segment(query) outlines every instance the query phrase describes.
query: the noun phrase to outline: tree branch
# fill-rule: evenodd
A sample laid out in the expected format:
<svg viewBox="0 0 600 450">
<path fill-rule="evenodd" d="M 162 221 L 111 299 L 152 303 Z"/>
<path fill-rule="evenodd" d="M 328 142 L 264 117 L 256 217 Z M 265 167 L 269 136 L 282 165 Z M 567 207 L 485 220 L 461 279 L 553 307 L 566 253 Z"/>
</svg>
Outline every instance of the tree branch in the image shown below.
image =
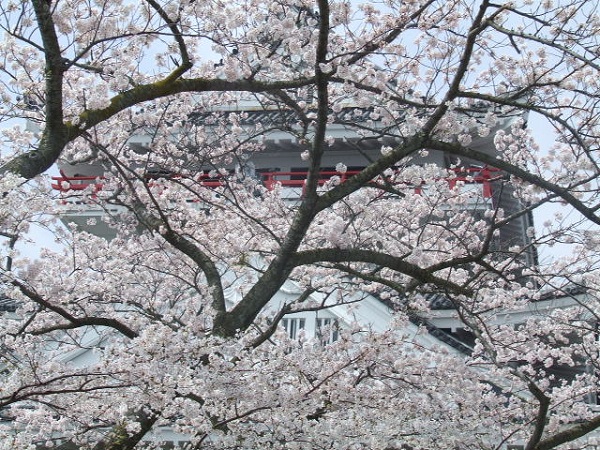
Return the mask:
<svg viewBox="0 0 600 450">
<path fill-rule="evenodd" d="M 10 283 L 16 287 L 26 296 L 32 301 L 49 310 L 54 312 L 65 319 L 69 321 L 69 324 L 58 325 L 32 334 L 41 334 L 45 331 L 49 331 L 55 329 L 73 329 L 88 326 L 103 326 L 112 328 L 129 338 L 133 339 L 137 337 L 138 333 L 119 321 L 115 319 L 103 317 L 87 317 L 79 318 L 72 315 L 63 308 L 57 306 L 48 301 L 22 283 L 16 280 L 11 280 Z"/>
<path fill-rule="evenodd" d="M 159 14 L 171 31 L 175 40 L 176 40 L 182 60 L 181 64 L 165 80 L 165 82 L 171 82 L 180 77 L 184 73 L 192 67 L 192 63 L 182 34 L 175 20 L 171 19 L 161 6 L 154 0 L 146 0 L 147 3 Z"/>
<path fill-rule="evenodd" d="M 45 63 L 45 127 L 38 148 L 26 154 L 18 156 L 0 168 L 0 174 L 7 172 L 13 172 L 27 179 L 32 178 L 46 170 L 56 161 L 69 139 L 67 127 L 63 124 L 63 76 L 66 69 L 63 59 L 50 8 L 50 2 L 42 0 L 31 0 L 34 10 L 44 49 Z"/>
<path fill-rule="evenodd" d="M 575 197 L 570 191 L 570 187 L 561 187 L 542 178 L 526 170 L 520 168 L 504 160 L 458 144 L 453 144 L 433 139 L 429 139 L 426 143 L 427 147 L 432 149 L 441 150 L 448 153 L 473 159 L 497 168 L 550 192 L 561 198 L 593 223 L 600 226 L 600 217 L 596 216 L 593 209 L 589 208 L 580 200 Z"/>
<path fill-rule="evenodd" d="M 539 388 L 535 383 L 531 382 L 527 386 L 539 403 L 538 411 L 536 417 L 534 431 L 526 445 L 524 450 L 534 450 L 541 438 L 547 421 L 547 417 L 549 408 L 550 400 Z"/>
<path fill-rule="evenodd" d="M 317 190 L 321 160 L 324 149 L 327 118 L 329 112 L 328 79 L 331 74 L 324 73 L 321 66 L 326 60 L 328 47 L 329 25 L 329 5 L 328 0 L 319 0 L 318 4 L 320 11 L 319 34 L 316 52 L 315 73 L 315 83 L 318 90 L 317 123 L 310 156 L 309 171 L 306 183 L 306 194 L 276 256 L 271 262 L 260 278 L 237 305 L 229 312 L 215 318 L 214 325 L 214 333 L 224 336 L 232 336 L 239 330 L 248 328 L 262 309 L 271 299 L 283 284 L 290 274 L 292 267 L 288 264 L 290 259 L 301 243 L 317 212 L 315 208 L 318 199 Z"/>
<path fill-rule="evenodd" d="M 472 291 L 461 286 L 446 279 L 437 277 L 428 270 L 407 262 L 402 258 L 370 250 L 358 249 L 324 248 L 315 250 L 308 250 L 299 252 L 290 260 L 290 264 L 297 266 L 313 264 L 319 262 L 345 263 L 352 262 L 358 262 L 374 264 L 379 266 L 388 268 L 411 277 L 420 282 L 426 284 L 432 284 L 458 294 L 470 296 L 474 293 Z"/>
<path fill-rule="evenodd" d="M 597 416 L 592 419 L 574 425 L 569 427 L 563 431 L 556 433 L 553 435 L 541 440 L 538 444 L 533 447 L 533 450 L 550 450 L 557 447 L 562 444 L 570 442 L 584 436 L 600 427 L 600 416 Z"/>
</svg>

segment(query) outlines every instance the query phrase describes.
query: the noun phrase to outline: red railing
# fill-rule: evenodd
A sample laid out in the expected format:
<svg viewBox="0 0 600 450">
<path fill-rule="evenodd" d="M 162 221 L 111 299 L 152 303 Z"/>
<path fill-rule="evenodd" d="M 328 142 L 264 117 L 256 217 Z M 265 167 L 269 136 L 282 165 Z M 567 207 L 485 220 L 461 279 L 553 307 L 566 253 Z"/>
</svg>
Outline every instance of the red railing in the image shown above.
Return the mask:
<svg viewBox="0 0 600 450">
<path fill-rule="evenodd" d="M 260 172 L 260 176 L 266 188 L 270 190 L 274 189 L 277 184 L 281 184 L 284 187 L 304 187 L 308 174 L 307 170 L 304 172 L 294 171 L 292 172 Z M 333 177 L 335 176 L 339 177 L 342 182 L 355 175 L 361 172 L 357 170 L 347 171 L 343 173 L 335 171 L 320 171 L 319 176 L 318 184 L 322 186 Z"/>
<path fill-rule="evenodd" d="M 82 176 L 78 175 L 69 177 L 63 174 L 60 176 L 52 176 L 52 188 L 61 192 L 77 191 L 81 191 L 93 185 L 92 191 L 95 193 L 103 189 L 104 183 L 100 180 L 104 180 L 104 176 Z M 203 186 L 213 188 L 219 187 L 224 184 L 223 177 L 216 177 L 205 174 L 201 174 L 195 179 Z M 149 175 L 145 177 L 148 181 L 160 178 L 180 178 L 180 175 L 159 176 L 153 175 Z"/>
<path fill-rule="evenodd" d="M 481 184 L 483 198 L 492 198 L 492 181 L 498 179 L 499 173 L 499 169 L 483 167 L 485 168 L 478 168 L 453 169 L 456 175 L 447 179 L 451 189 L 455 187 L 457 182 L 462 182 L 466 184 Z M 261 172 L 260 175 L 266 188 L 272 190 L 278 183 L 283 187 L 303 188 L 309 172 L 302 172 L 295 171 L 291 172 Z M 342 182 L 359 173 L 359 170 L 349 170 L 343 173 L 335 171 L 320 171 L 319 185 L 323 185 L 333 177 L 338 176 Z M 412 185 L 413 189 L 420 190 L 427 183 L 423 183 L 417 186 Z M 378 182 L 377 179 L 373 181 L 373 186 L 377 187 Z"/>
<path fill-rule="evenodd" d="M 74 191 L 81 191 L 86 189 L 91 186 L 94 186 L 93 191 L 97 192 L 101 190 L 104 184 L 96 181 L 102 179 L 105 177 L 87 176 L 76 176 L 68 177 L 65 175 L 60 176 L 52 176 L 53 181 L 51 185 L 53 189 L 63 192 Z"/>
<path fill-rule="evenodd" d="M 480 168 L 453 169 L 456 175 L 446 178 L 451 188 L 455 188 L 457 181 L 466 184 L 482 184 L 482 197 L 487 198 L 492 198 L 492 182 L 500 177 L 499 169 L 485 167 Z M 101 191 L 104 185 L 102 176 L 74 176 L 70 177 L 64 175 L 52 177 L 52 188 L 62 192 L 81 191 L 93 185 L 93 192 Z M 292 172 L 258 172 L 265 187 L 270 190 L 274 189 L 279 183 L 282 187 L 303 188 L 305 184 L 308 172 L 290 171 Z M 342 183 L 349 178 L 359 173 L 359 170 L 350 170 L 343 173 L 335 171 L 321 171 L 318 183 L 322 186 L 337 175 Z M 212 176 L 205 173 L 197 176 L 197 181 L 203 186 L 211 188 L 219 187 L 224 185 L 224 176 Z M 426 183 L 410 186 L 419 192 Z M 154 175 L 145 177 L 149 180 L 160 178 Z M 161 176 L 167 178 L 178 178 L 179 175 Z M 379 183 L 377 179 L 372 182 L 375 188 L 383 179 Z"/>
</svg>

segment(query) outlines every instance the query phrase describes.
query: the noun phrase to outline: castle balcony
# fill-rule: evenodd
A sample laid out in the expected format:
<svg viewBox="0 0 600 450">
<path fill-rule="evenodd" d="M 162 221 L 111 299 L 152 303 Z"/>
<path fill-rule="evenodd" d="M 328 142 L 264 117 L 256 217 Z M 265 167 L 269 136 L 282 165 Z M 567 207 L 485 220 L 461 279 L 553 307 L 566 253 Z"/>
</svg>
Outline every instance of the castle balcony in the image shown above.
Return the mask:
<svg viewBox="0 0 600 450">
<path fill-rule="evenodd" d="M 277 189 L 283 199 L 291 205 L 297 204 L 302 198 L 307 177 L 305 155 L 307 148 L 305 140 L 299 138 L 301 130 L 297 129 L 295 113 L 291 111 L 265 109 L 260 105 L 242 105 L 229 111 L 199 112 L 191 115 L 188 126 L 202 127 L 206 134 L 214 138 L 208 146 L 219 147 L 219 136 L 227 132 L 227 124 L 235 122 L 248 137 L 248 142 L 259 141 L 254 132 L 261 130 L 261 151 L 241 149 L 235 160 L 211 161 L 212 166 L 223 167 L 222 174 L 217 176 L 207 170 L 204 161 L 191 159 L 185 166 L 186 173 L 194 173 L 194 184 L 200 188 L 213 189 L 216 193 L 227 184 L 246 177 L 253 178 L 270 191 Z M 318 184 L 325 188 L 328 183 L 343 183 L 380 157 L 385 147 L 395 148 L 401 141 L 400 134 L 394 132 L 395 128 L 373 116 L 373 110 L 348 107 L 333 116 L 333 121 L 328 126 L 328 147 L 322 158 Z M 464 209 L 481 211 L 498 206 L 506 208 L 517 201 L 498 188 L 503 175 L 498 169 L 480 166 L 481 162 L 466 158 L 459 159 L 438 150 L 424 149 L 399 162 L 403 167 L 433 165 L 447 170 L 450 175 L 446 178 L 450 188 L 456 187 L 456 193 L 467 199 Z M 99 202 L 94 202 L 92 197 L 105 198 L 110 197 L 104 176 L 110 169 L 100 161 L 93 164 L 61 165 L 61 175 L 53 179 L 52 187 L 59 192 L 60 200 L 65 206 L 63 221 L 85 222 L 87 217 L 104 215 Z M 431 186 L 417 180 L 396 182 L 402 175 L 388 177 L 381 175 L 371 180 L 370 187 L 381 188 L 382 196 L 394 197 L 393 191 L 400 193 L 412 192 L 427 196 Z M 152 130 L 140 130 L 128 139 L 127 145 L 137 155 L 151 154 L 154 143 Z M 474 136 L 470 148 L 489 154 L 495 152 L 492 133 L 485 137 Z M 158 178 L 175 179 L 181 175 L 167 171 L 168 167 L 152 167 L 145 173 L 148 185 Z M 515 117 L 507 116 L 495 129 L 508 128 Z M 484 109 L 472 111 L 472 119 L 476 121 L 488 110 Z M 343 173 L 336 170 L 343 163 L 347 169 Z M 173 140 L 180 136 L 174 131 Z M 399 127 L 402 123 L 401 118 L 396 121 Z M 98 234 L 85 225 L 86 230 Z"/>
<path fill-rule="evenodd" d="M 107 198 L 112 195 L 103 176 L 86 175 L 68 176 L 63 174 L 53 177 L 52 187 L 60 193 L 60 202 L 64 205 L 63 222 L 73 222 L 96 234 L 107 237 L 114 233 L 107 229 L 99 229 L 102 218 L 105 214 L 116 214 L 124 209 L 115 205 L 101 205 L 93 199 Z M 490 168 L 471 167 L 451 170 L 455 173 L 445 179 L 450 187 L 462 195 L 467 194 L 468 200 L 464 208 L 471 210 L 484 210 L 492 207 L 494 200 L 493 184 L 503 176 L 498 169 Z M 292 205 L 300 201 L 304 193 L 304 188 L 308 174 L 307 170 L 274 171 L 267 169 L 258 169 L 251 175 L 268 190 L 272 191 L 278 189 L 282 198 Z M 382 195 L 394 196 L 394 192 L 413 192 L 420 195 L 428 196 L 429 186 L 424 182 L 418 183 L 394 182 L 392 177 L 379 176 L 372 180 L 369 186 L 381 190 Z M 195 182 L 198 187 L 216 190 L 235 180 L 238 175 L 218 175 L 204 171 L 195 177 Z M 342 183 L 359 173 L 359 168 L 342 172 L 334 170 L 322 170 L 317 184 L 324 186 L 328 183 Z M 174 179 L 180 178 L 180 175 L 163 172 L 150 172 L 145 176 L 149 185 L 159 178 Z M 190 202 L 197 201 L 191 198 Z"/>
</svg>

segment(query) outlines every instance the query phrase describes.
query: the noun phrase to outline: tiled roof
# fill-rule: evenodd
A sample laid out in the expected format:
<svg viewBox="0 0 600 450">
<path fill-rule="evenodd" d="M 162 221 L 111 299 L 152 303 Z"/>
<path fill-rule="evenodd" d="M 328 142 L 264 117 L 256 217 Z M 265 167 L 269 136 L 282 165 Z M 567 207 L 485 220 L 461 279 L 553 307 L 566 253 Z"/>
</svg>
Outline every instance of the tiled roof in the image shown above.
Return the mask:
<svg viewBox="0 0 600 450">
<path fill-rule="evenodd" d="M 574 285 L 569 285 L 552 291 L 543 293 L 539 298 L 531 301 L 541 301 L 567 297 L 585 294 L 586 290 L 585 287 Z M 448 310 L 455 309 L 453 302 L 445 295 L 437 293 L 429 293 L 426 297 L 432 310 Z"/>
<path fill-rule="evenodd" d="M 428 298 L 430 308 L 433 310 L 442 310 L 455 309 L 454 305 L 450 299 L 446 295 L 436 293 L 432 293 L 427 295 L 427 300 Z"/>
<path fill-rule="evenodd" d="M 199 124 L 209 124 L 218 122 L 218 117 L 226 116 L 232 114 L 238 115 L 240 123 L 244 125 L 257 125 L 257 124 L 274 126 L 286 124 L 298 120 L 298 116 L 294 111 L 287 109 L 257 109 L 248 111 L 199 112 L 193 113 L 189 116 L 193 122 Z M 338 113 L 334 113 L 334 123 L 353 123 L 353 124 L 365 122 L 370 119 L 372 112 L 370 109 L 360 108 L 345 108 Z"/>
<path fill-rule="evenodd" d="M 0 296 L 0 312 L 15 312 L 16 310 L 17 304 L 15 300 L 13 299 L 8 298 L 4 296 Z"/>
<path fill-rule="evenodd" d="M 410 321 L 414 324 L 425 328 L 431 336 L 466 355 L 471 355 L 473 350 L 471 346 L 464 342 L 458 337 L 449 332 L 435 326 L 425 319 L 415 314 L 409 314 Z"/>
</svg>

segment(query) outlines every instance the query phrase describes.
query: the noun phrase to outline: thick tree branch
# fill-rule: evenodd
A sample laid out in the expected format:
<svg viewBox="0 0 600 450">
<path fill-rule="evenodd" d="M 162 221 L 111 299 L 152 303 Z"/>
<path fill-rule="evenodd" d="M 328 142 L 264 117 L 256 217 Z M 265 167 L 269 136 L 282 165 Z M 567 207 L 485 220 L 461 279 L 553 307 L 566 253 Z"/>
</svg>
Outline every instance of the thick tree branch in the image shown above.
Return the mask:
<svg viewBox="0 0 600 450">
<path fill-rule="evenodd" d="M 341 263 L 356 262 L 375 264 L 379 266 L 388 268 L 413 278 L 423 284 L 432 284 L 456 294 L 469 296 L 473 294 L 472 291 L 446 279 L 437 277 L 428 270 L 407 262 L 404 258 L 397 257 L 384 253 L 377 252 L 372 250 L 356 249 L 326 248 L 322 249 L 301 251 L 296 254 L 289 262 L 295 266 L 308 265 L 323 262 Z"/>
<path fill-rule="evenodd" d="M 329 5 L 327 0 L 319 0 L 320 15 L 318 45 L 316 50 L 315 79 L 318 94 L 317 121 L 316 129 L 310 154 L 309 171 L 306 183 L 306 194 L 276 256 L 260 278 L 238 304 L 231 311 L 216 318 L 214 323 L 215 333 L 225 336 L 233 336 L 238 330 L 248 328 L 262 309 L 271 299 L 287 279 L 292 268 L 288 263 L 290 259 L 301 243 L 317 212 L 315 208 L 318 199 L 317 190 L 322 155 L 325 147 L 325 135 L 327 127 L 329 110 L 328 93 L 329 74 L 323 72 L 322 66 L 326 61 L 328 47 L 329 25 Z"/>
<path fill-rule="evenodd" d="M 428 136 L 433 131 L 448 109 L 447 102 L 440 104 L 432 114 L 417 135 L 406 145 L 400 146 L 390 155 L 371 165 L 344 186 L 320 198 L 316 196 L 317 181 L 327 121 L 328 107 L 327 87 L 329 74 L 324 74 L 319 64 L 325 60 L 327 45 L 326 41 L 328 21 L 324 20 L 323 13 L 328 11 L 326 1 L 322 0 L 319 4 L 321 8 L 320 39 L 317 51 L 316 82 L 318 90 L 319 107 L 317 113 L 319 119 L 310 157 L 309 173 L 306 184 L 306 195 L 278 255 L 273 261 L 260 279 L 252 288 L 240 303 L 236 305 L 230 313 L 215 325 L 219 333 L 232 335 L 238 329 L 246 329 L 260 311 L 268 302 L 290 274 L 294 264 L 289 265 L 290 257 L 297 249 L 305 234 L 315 214 L 319 211 L 327 208 L 340 199 L 364 185 L 386 168 L 392 165 L 403 156 L 422 148 L 423 136 Z M 477 35 L 485 25 L 481 25 L 488 4 L 484 2 L 475 21 L 468 38 L 463 58 L 454 78 L 451 88 L 446 97 L 449 102 L 459 91 L 460 82 L 467 71 L 468 63 Z M 435 279 L 430 273 L 424 272 L 414 277 L 423 283 L 426 278 Z M 446 281 L 438 278 L 436 284 L 443 285 Z M 403 267 L 410 272 L 416 268 Z M 330 262 L 341 262 L 339 259 Z"/>
<path fill-rule="evenodd" d="M 592 419 L 588 420 L 569 426 L 564 430 L 554 434 L 541 440 L 538 444 L 533 447 L 534 450 L 551 450 L 561 445 L 575 440 L 599 428 L 600 428 L 600 416 L 597 416 Z"/>
<path fill-rule="evenodd" d="M 129 434 L 126 428 L 126 424 L 117 425 L 113 427 L 107 440 L 100 442 L 92 448 L 94 450 L 133 450 L 143 438 L 153 427 L 158 420 L 160 415 L 156 413 L 148 413 L 141 411 L 133 418 L 139 425 L 139 430 L 131 434 Z"/>
<path fill-rule="evenodd" d="M 562 187 L 548 181 L 497 156 L 492 156 L 482 152 L 457 144 L 453 144 L 433 139 L 426 141 L 427 148 L 441 150 L 454 155 L 470 158 L 481 162 L 488 165 L 502 170 L 509 174 L 521 179 L 552 193 L 556 196 L 561 198 L 594 224 L 600 224 L 600 217 L 596 215 L 594 210 L 588 207 L 571 193 L 572 186 Z"/>
<path fill-rule="evenodd" d="M 150 84 L 138 85 L 113 97 L 106 108 L 85 111 L 79 115 L 79 125 L 63 124 L 62 102 L 62 84 L 61 86 L 62 70 L 48 79 L 47 96 L 47 112 L 46 127 L 36 150 L 16 157 L 0 168 L 0 173 L 13 172 L 27 179 L 32 178 L 42 173 L 54 164 L 68 143 L 83 135 L 90 129 L 139 103 L 187 92 L 252 92 L 256 93 L 277 91 L 283 89 L 303 87 L 314 83 L 314 79 L 302 79 L 285 81 L 265 82 L 249 80 L 230 81 L 218 79 L 179 79 L 184 69 L 183 64 L 166 78 Z M 56 67 L 49 67 L 49 74 L 56 73 Z M 51 60 L 59 69 L 62 62 L 62 58 L 60 63 Z"/>
<path fill-rule="evenodd" d="M 548 417 L 548 412 L 550 403 L 550 399 L 546 396 L 534 382 L 530 382 L 528 387 L 530 391 L 539 402 L 538 411 L 534 424 L 534 430 L 524 450 L 533 450 L 535 449 L 543 434 Z"/>
<path fill-rule="evenodd" d="M 169 229 L 161 234 L 165 240 L 175 248 L 191 258 L 202 270 L 206 277 L 207 283 L 210 289 L 213 299 L 212 305 L 215 310 L 219 314 L 225 313 L 225 301 L 221 279 L 221 275 L 218 269 L 212 260 L 193 243 L 184 237 Z"/>
<path fill-rule="evenodd" d="M 32 0 L 35 15 L 44 49 L 45 63 L 45 128 L 41 137 L 38 149 L 17 157 L 4 166 L 0 168 L 0 174 L 11 171 L 27 179 L 32 178 L 46 170 L 56 161 L 69 139 L 67 127 L 63 124 L 63 76 L 66 68 L 62 56 L 59 42 L 52 16 L 50 2 L 42 0 Z"/>
<path fill-rule="evenodd" d="M 129 167 L 125 167 L 109 152 L 103 149 L 104 153 L 123 177 L 126 182 L 128 187 L 134 198 L 133 206 L 126 206 L 139 218 L 137 219 L 150 230 L 159 234 L 171 245 L 194 261 L 203 272 L 210 288 L 213 299 L 212 305 L 218 315 L 224 313 L 226 308 L 223 287 L 221 280 L 221 275 L 216 265 L 198 246 L 188 239 L 173 230 L 170 225 L 169 218 L 161 208 L 148 186 L 146 188 L 151 202 L 158 212 L 158 217 L 154 216 L 148 212 L 146 206 L 139 198 L 136 193 L 136 190 L 127 174 L 131 174 L 137 179 L 141 178 Z"/>
<path fill-rule="evenodd" d="M 70 324 L 59 324 L 55 326 L 47 328 L 35 334 L 41 334 L 47 331 L 62 329 L 73 329 L 88 326 L 103 326 L 112 328 L 129 338 L 133 339 L 137 337 L 138 333 L 119 321 L 115 319 L 103 317 L 76 317 L 64 309 L 48 301 L 34 291 L 17 280 L 13 280 L 9 282 L 15 286 L 26 296 L 31 300 L 41 306 L 57 314 L 67 320 Z"/>
</svg>

